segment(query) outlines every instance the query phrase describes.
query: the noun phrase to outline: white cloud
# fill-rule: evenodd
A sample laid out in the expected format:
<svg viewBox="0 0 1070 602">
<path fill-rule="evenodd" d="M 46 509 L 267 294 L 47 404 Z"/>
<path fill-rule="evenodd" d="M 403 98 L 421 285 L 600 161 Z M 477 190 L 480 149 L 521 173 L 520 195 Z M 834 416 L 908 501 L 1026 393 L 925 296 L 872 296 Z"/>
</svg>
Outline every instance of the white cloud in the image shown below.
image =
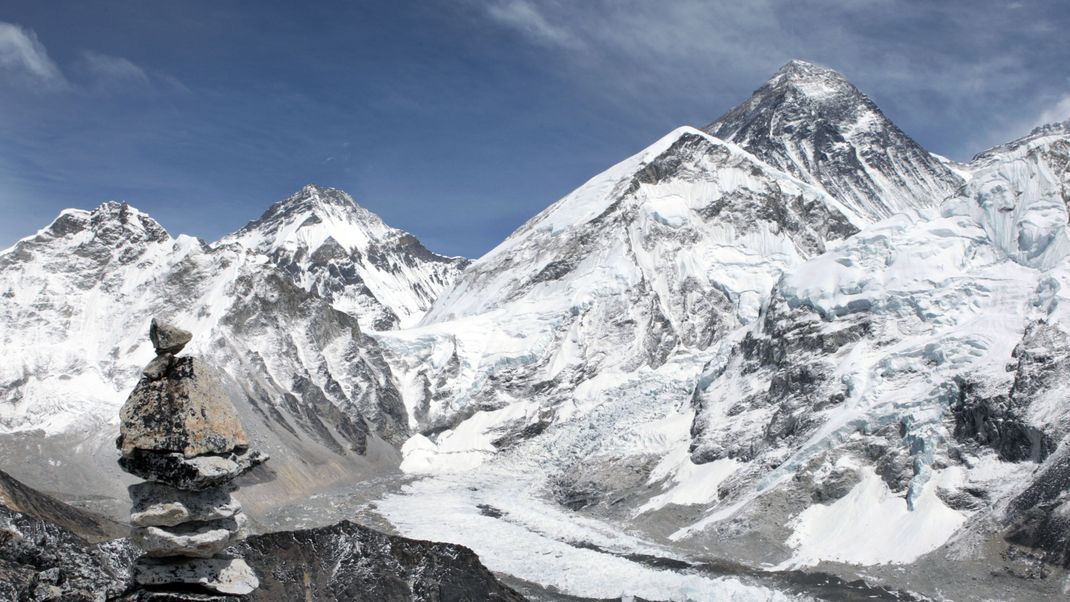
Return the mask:
<svg viewBox="0 0 1070 602">
<path fill-rule="evenodd" d="M 45 48 L 38 39 L 34 31 L 6 22 L 0 22 L 0 68 L 27 78 L 35 83 L 51 87 L 62 87 L 66 85 L 66 80 L 55 62 L 49 57 Z"/>
<path fill-rule="evenodd" d="M 11 23 L 0 21 L 0 82 L 5 75 L 23 84 L 43 89 L 56 90 L 60 89 L 87 92 L 141 89 L 155 91 L 189 92 L 182 82 L 168 74 L 149 71 L 126 58 L 83 49 L 78 60 L 71 65 L 72 79 L 68 79 L 58 65 L 53 61 L 33 30 Z"/>
<path fill-rule="evenodd" d="M 99 83 L 105 84 L 116 83 L 133 83 L 143 85 L 149 85 L 149 77 L 145 70 L 131 61 L 125 58 L 103 54 L 92 51 L 82 51 L 82 63 L 86 71 Z"/>
<path fill-rule="evenodd" d="M 1066 94 L 1042 111 L 1035 121 L 1034 126 L 1038 126 L 1052 123 L 1070 120 L 1070 94 Z"/>
<path fill-rule="evenodd" d="M 528 36 L 538 43 L 550 46 L 556 46 L 568 48 L 577 48 L 581 46 L 579 39 L 572 34 L 567 28 L 555 25 L 548 21 L 538 6 L 526 0 L 504 0 L 486 5 L 487 14 L 493 19 L 505 25 L 513 28 Z"/>
</svg>

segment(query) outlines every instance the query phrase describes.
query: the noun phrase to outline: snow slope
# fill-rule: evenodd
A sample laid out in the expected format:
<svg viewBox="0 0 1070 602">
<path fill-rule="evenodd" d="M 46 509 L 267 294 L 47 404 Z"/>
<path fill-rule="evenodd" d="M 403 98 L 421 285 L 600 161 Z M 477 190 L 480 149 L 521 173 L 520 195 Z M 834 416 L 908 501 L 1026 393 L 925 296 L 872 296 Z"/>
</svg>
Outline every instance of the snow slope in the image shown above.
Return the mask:
<svg viewBox="0 0 1070 602">
<path fill-rule="evenodd" d="M 782 271 L 856 231 L 861 221 L 826 194 L 762 163 L 745 151 L 692 128 L 681 128 L 595 178 L 528 222 L 501 245 L 468 267 L 456 284 L 435 303 L 420 327 L 376 335 L 388 354 L 406 397 L 410 429 L 432 433 L 466 418 L 519 403 L 534 404 L 523 416 L 510 414 L 509 422 L 531 428 L 569 411 L 573 388 L 594 376 L 660 365 L 679 348 L 704 348 L 740 324 L 754 320 L 764 297 Z"/>
<path fill-rule="evenodd" d="M 999 478 L 1018 474 L 1021 461 L 1042 463 L 1066 431 L 1066 407 L 1036 406 L 1054 398 L 1019 395 L 1036 356 L 1063 352 L 1057 348 L 1035 348 L 1038 331 L 1063 330 L 1061 282 L 1067 277 L 1066 249 L 1068 137 L 1065 127 L 1043 129 L 1018 142 L 982 155 L 972 165 L 971 181 L 938 212 L 918 217 L 899 216 L 869 227 L 841 246 L 784 274 L 762 315 L 730 353 L 710 363 L 696 393 L 691 458 L 700 463 L 729 457 L 747 465 L 731 488 L 734 494 L 675 537 L 702 537 L 777 487 L 829 500 L 823 479 L 835 478 L 837 494 L 827 510 L 810 507 L 800 514 L 790 541 L 798 547 L 795 563 L 833 559 L 856 563 L 907 562 L 946 543 L 968 517 L 991 513 L 999 521 L 1009 497 L 1029 485 L 1030 477 L 1000 482 Z M 843 505 L 862 506 L 861 513 L 889 503 L 889 493 L 899 495 L 899 512 L 882 512 L 885 531 L 868 531 L 866 546 L 844 545 L 833 550 L 827 523 Z"/>
</svg>

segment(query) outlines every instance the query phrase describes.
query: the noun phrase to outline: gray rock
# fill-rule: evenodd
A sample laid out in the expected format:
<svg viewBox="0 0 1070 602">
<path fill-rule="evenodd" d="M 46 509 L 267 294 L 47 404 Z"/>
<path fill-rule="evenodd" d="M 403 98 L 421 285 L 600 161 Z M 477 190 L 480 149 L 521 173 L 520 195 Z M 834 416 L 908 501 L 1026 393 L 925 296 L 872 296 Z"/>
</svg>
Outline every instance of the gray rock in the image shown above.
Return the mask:
<svg viewBox="0 0 1070 602">
<path fill-rule="evenodd" d="M 186 491 L 151 481 L 129 486 L 129 492 L 133 503 L 131 511 L 130 522 L 134 527 L 169 527 L 193 521 L 209 521 L 229 518 L 241 511 L 241 504 L 231 496 L 230 487 L 222 488 L 212 488 L 201 491 Z"/>
<path fill-rule="evenodd" d="M 150 380 L 158 380 L 166 375 L 173 363 L 174 357 L 171 353 L 164 353 L 156 356 L 152 361 L 150 361 L 143 370 L 143 376 Z"/>
<path fill-rule="evenodd" d="M 136 451 L 130 456 L 121 457 L 118 462 L 125 471 L 141 478 L 188 491 L 198 491 L 226 484 L 235 478 L 267 460 L 268 456 L 257 451 L 246 450 L 240 453 L 204 456 L 189 458 L 180 453 L 161 453 Z"/>
<path fill-rule="evenodd" d="M 121 598 L 121 602 L 241 602 L 242 597 L 223 594 L 211 594 L 182 591 L 137 590 Z"/>
<path fill-rule="evenodd" d="M 51 522 L 49 517 L 44 519 L 10 509 L 0 503 L 0 600 L 35 600 L 35 596 L 65 601 L 97 601 L 110 600 L 124 592 L 128 571 L 137 550 L 123 539 L 92 544 L 68 530 Z"/>
<path fill-rule="evenodd" d="M 192 338 L 192 333 L 156 318 L 153 318 L 150 327 L 149 335 L 157 354 L 169 353 L 174 354 L 179 353 Z"/>
<path fill-rule="evenodd" d="M 232 517 L 215 521 L 186 523 L 172 527 L 135 527 L 131 533 L 131 541 L 146 552 L 148 556 L 156 558 L 178 556 L 209 558 L 221 552 L 226 548 L 245 539 L 247 535 L 246 526 L 247 520 L 242 512 Z"/>
<path fill-rule="evenodd" d="M 813 501 L 827 504 L 839 499 L 848 494 L 861 479 L 861 475 L 854 468 L 838 467 L 825 477 L 815 483 L 812 493 Z"/>
<path fill-rule="evenodd" d="M 168 378 L 157 380 L 143 378 L 135 387 L 120 412 L 120 436 L 117 443 L 124 456 L 129 456 L 136 450 L 183 453 L 187 458 L 207 454 L 220 454 L 247 448 L 248 439 L 232 403 L 211 369 L 199 359 L 188 357 L 174 358 Z"/>
<path fill-rule="evenodd" d="M 132 571 L 135 582 L 143 586 L 163 586 L 174 585 L 197 586 L 217 593 L 239 595 L 249 594 L 259 586 L 259 582 L 252 568 L 241 558 L 223 558 L 189 559 L 178 561 L 144 558 L 138 561 Z"/>
</svg>

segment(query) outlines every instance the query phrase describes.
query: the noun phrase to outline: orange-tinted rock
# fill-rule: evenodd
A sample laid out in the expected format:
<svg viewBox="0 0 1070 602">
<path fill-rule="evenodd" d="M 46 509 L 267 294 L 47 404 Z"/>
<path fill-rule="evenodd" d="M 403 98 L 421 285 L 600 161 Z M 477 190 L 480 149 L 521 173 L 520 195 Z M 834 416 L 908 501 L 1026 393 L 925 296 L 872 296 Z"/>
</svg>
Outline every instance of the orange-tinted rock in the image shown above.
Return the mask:
<svg viewBox="0 0 1070 602">
<path fill-rule="evenodd" d="M 204 454 L 223 454 L 248 447 L 248 439 L 232 403 L 210 368 L 198 359 L 190 357 L 179 357 L 174 359 L 166 378 L 155 380 L 142 377 L 121 410 L 120 436 L 117 444 L 124 457 L 130 457 L 136 450 L 179 453 L 188 458 Z"/>
</svg>

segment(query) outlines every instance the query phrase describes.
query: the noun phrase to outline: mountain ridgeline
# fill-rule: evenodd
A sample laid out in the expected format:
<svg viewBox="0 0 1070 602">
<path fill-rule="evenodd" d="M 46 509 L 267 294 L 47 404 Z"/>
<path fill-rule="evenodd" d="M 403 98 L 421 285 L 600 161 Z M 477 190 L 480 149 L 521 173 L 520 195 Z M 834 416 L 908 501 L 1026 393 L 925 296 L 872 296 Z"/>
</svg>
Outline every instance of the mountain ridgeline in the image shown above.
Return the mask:
<svg viewBox="0 0 1070 602">
<path fill-rule="evenodd" d="M 215 244 L 169 233 L 150 217 L 126 204 L 107 202 L 93 211 L 67 210 L 48 226 L 0 254 L 0 466 L 25 482 L 83 506 L 117 513 L 125 483 L 111 456 L 118 409 L 153 352 L 141 335 L 157 314 L 194 333 L 193 351 L 214 364 L 250 436 L 274 460 L 243 478 L 245 512 L 262 531 L 358 516 L 387 523 L 402 535 L 466 545 L 520 589 L 538 596 L 767 599 L 817 591 L 755 576 L 754 567 L 774 567 L 790 580 L 812 571 L 923 594 L 1027 600 L 1058 593 L 1070 561 L 1068 472 L 1070 295 L 1070 123 L 1048 125 L 960 165 L 924 150 L 840 74 L 804 61 L 790 61 L 744 102 L 704 128 L 682 127 L 594 177 L 523 225 L 476 261 L 438 255 L 333 189 L 309 185 Z M 321 533 L 333 551 L 358 528 L 346 524 Z M 295 559 L 313 553 L 319 543 L 299 538 Z M 244 544 L 254 556 L 268 536 Z"/>
</svg>

